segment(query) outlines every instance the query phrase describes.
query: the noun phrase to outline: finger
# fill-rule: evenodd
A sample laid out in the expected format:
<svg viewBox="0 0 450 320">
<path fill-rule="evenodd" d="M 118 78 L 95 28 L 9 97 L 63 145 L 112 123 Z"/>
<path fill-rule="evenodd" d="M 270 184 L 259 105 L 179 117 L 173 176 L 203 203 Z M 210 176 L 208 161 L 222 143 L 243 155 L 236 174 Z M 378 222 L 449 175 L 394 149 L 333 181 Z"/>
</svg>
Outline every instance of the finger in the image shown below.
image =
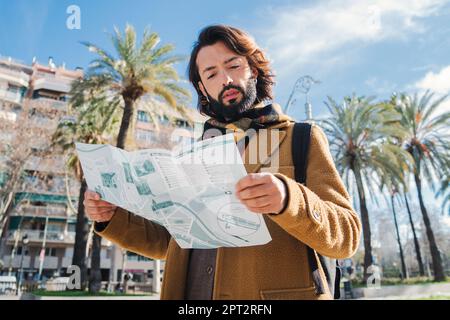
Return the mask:
<svg viewBox="0 0 450 320">
<path fill-rule="evenodd" d="M 112 216 L 113 216 L 113 212 L 108 212 L 110 213 L 102 213 L 94 214 L 90 215 L 91 220 L 96 221 L 100 221 L 100 220 L 104 221 L 108 221 L 111 220 Z"/>
<path fill-rule="evenodd" d="M 252 212 L 262 214 L 266 214 L 273 213 L 274 211 L 271 204 L 267 206 L 263 207 L 255 207 L 247 206 L 247 209 Z"/>
<path fill-rule="evenodd" d="M 97 200 L 85 199 L 83 203 L 85 206 L 94 207 L 114 207 L 115 205 L 103 200 Z"/>
<path fill-rule="evenodd" d="M 94 213 L 90 215 L 92 219 L 103 218 L 111 218 L 113 216 L 114 212 L 97 212 L 99 213 Z"/>
<path fill-rule="evenodd" d="M 248 187 L 254 186 L 266 183 L 269 179 L 267 178 L 270 176 L 264 173 L 251 173 L 246 176 L 238 181 L 236 185 L 236 192 L 238 192 Z"/>
<path fill-rule="evenodd" d="M 246 200 L 241 200 L 242 203 L 247 206 L 256 208 L 260 208 L 265 207 L 272 204 L 272 198 L 268 196 L 261 196 L 263 197 L 259 197 Z"/>
<path fill-rule="evenodd" d="M 93 216 L 103 214 L 113 214 L 115 210 L 107 209 L 106 209 L 91 208 L 87 210 L 87 213 L 91 216 Z"/>
<path fill-rule="evenodd" d="M 96 192 L 91 190 L 87 190 L 85 193 L 85 199 L 100 200 L 100 195 Z"/>
<path fill-rule="evenodd" d="M 117 206 L 109 204 L 105 205 L 99 205 L 95 203 L 84 203 L 84 208 L 87 209 L 108 209 L 110 210 L 115 208 Z"/>
<path fill-rule="evenodd" d="M 245 200 L 259 197 L 267 195 L 270 195 L 273 190 L 273 186 L 269 184 L 264 184 L 255 186 L 251 187 L 248 187 L 244 189 L 237 193 L 236 194 L 237 198 L 241 200 Z"/>
</svg>

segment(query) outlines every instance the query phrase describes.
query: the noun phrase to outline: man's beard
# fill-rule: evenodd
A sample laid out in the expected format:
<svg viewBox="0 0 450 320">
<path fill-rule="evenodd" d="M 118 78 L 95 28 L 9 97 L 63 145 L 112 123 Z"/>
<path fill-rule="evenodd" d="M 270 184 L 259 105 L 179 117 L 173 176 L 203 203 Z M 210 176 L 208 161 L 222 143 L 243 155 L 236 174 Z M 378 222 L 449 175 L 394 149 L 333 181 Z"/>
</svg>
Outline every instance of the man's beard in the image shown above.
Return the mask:
<svg viewBox="0 0 450 320">
<path fill-rule="evenodd" d="M 247 85 L 245 90 L 239 86 L 233 85 L 225 86 L 222 90 L 219 95 L 219 102 L 213 98 L 207 93 L 209 101 L 209 107 L 212 112 L 217 120 L 221 120 L 227 122 L 232 122 L 236 121 L 240 119 L 244 113 L 253 107 L 257 98 L 257 93 L 256 84 L 253 77 L 247 81 Z M 229 100 L 229 104 L 225 105 L 223 101 L 223 96 L 224 92 L 231 89 L 234 89 L 240 92 L 242 96 L 241 100 L 238 103 L 236 98 Z"/>
</svg>

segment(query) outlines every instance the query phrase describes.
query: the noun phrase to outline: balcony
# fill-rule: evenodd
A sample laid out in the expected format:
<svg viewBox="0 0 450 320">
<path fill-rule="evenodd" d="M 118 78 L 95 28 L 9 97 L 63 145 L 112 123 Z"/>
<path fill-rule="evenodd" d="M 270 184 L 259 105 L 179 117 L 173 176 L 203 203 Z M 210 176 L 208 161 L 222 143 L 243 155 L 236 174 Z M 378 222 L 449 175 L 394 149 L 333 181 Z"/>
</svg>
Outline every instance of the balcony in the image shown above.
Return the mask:
<svg viewBox="0 0 450 320">
<path fill-rule="evenodd" d="M 73 244 L 75 240 L 75 232 L 53 231 L 47 231 L 46 242 L 51 243 Z M 42 243 L 44 239 L 44 230 L 22 230 L 21 234 L 26 234 L 30 242 L 37 242 Z M 9 231 L 7 238 L 9 242 L 14 242 L 15 238 L 15 231 Z"/>
<path fill-rule="evenodd" d="M 67 109 L 67 102 L 48 98 L 42 97 L 40 97 L 31 101 L 33 101 L 33 106 L 42 107 L 46 109 L 54 109 L 62 111 L 66 111 Z"/>
<path fill-rule="evenodd" d="M 57 257 L 49 256 L 45 256 L 43 263 L 43 268 L 46 269 L 57 269 L 58 267 L 58 259 Z M 34 264 L 34 268 L 38 269 L 40 264 L 39 256 L 36 256 L 35 259 Z"/>
<path fill-rule="evenodd" d="M 29 83 L 30 76 L 22 71 L 18 71 L 10 69 L 11 68 L 0 67 L 0 78 L 14 84 L 19 86 L 28 87 Z"/>
<path fill-rule="evenodd" d="M 3 256 L 4 267 L 7 268 L 11 267 L 10 266 L 10 263 L 12 268 L 20 268 L 20 264 L 22 256 L 17 254 L 16 254 L 12 260 L 12 265 L 11 262 L 11 257 L 12 256 L 8 255 Z M 29 255 L 24 255 L 23 258 L 23 262 L 22 264 L 23 268 L 29 268 L 30 266 L 30 260 L 31 260 Z"/>
<path fill-rule="evenodd" d="M 22 97 L 19 91 L 14 91 L 2 88 L 0 88 L 0 99 L 3 100 L 14 103 L 19 104 L 21 103 L 22 99 Z"/>
<path fill-rule="evenodd" d="M 70 79 L 61 77 L 54 77 L 56 76 L 50 74 L 38 73 L 39 78 L 34 81 L 34 90 L 46 89 L 49 90 L 58 92 L 67 93 L 70 91 L 71 87 L 71 82 L 74 80 Z"/>
<path fill-rule="evenodd" d="M 26 216 L 55 217 L 63 217 L 63 218 L 67 217 L 67 209 L 65 208 L 49 207 L 35 206 L 27 205 L 22 205 L 16 210 L 18 211 L 20 215 Z"/>
<path fill-rule="evenodd" d="M 47 157 L 45 158 L 41 157 L 33 156 L 28 159 L 25 165 L 25 169 L 28 170 L 38 171 L 45 172 L 50 172 L 54 174 L 63 174 L 65 171 L 65 159 L 61 156 Z M 60 183 L 64 188 L 64 180 Z M 65 190 L 62 191 L 65 192 Z"/>
<path fill-rule="evenodd" d="M 31 193 L 45 194 L 60 195 L 66 195 L 66 190 L 64 180 L 59 178 L 52 181 L 47 182 L 33 177 L 26 177 L 25 182 L 23 186 L 24 191 Z M 42 172 L 44 168 L 43 169 L 42 166 L 40 168 Z"/>
</svg>

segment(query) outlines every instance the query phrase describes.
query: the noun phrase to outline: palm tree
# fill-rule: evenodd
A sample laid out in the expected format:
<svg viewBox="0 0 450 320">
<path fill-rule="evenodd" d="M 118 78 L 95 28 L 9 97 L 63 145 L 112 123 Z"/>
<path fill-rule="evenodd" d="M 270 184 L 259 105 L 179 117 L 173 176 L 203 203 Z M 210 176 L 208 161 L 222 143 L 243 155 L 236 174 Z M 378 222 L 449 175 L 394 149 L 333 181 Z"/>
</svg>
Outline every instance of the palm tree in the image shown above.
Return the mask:
<svg viewBox="0 0 450 320">
<path fill-rule="evenodd" d="M 408 196 L 408 192 L 404 191 L 404 194 L 403 194 L 408 214 L 408 216 L 412 231 L 413 235 L 414 245 L 416 253 L 416 258 L 418 263 L 420 276 L 425 276 L 425 271 L 421 253 L 419 242 L 417 237 L 416 230 L 412 216 L 412 213 L 409 204 Z"/>
<path fill-rule="evenodd" d="M 401 240 L 398 223 L 395 202 L 397 196 L 401 201 L 400 197 L 401 193 L 406 194 L 407 187 L 406 176 L 412 166 L 413 160 L 410 154 L 402 148 L 401 144 L 403 140 L 398 137 L 387 137 L 385 142 L 397 146 L 396 158 L 392 159 L 394 162 L 395 169 L 398 174 L 396 175 L 392 175 L 391 169 L 381 173 L 380 180 L 380 189 L 381 193 L 386 188 L 390 198 L 390 204 L 393 215 L 400 258 L 401 264 L 401 274 L 402 279 L 407 278 L 408 276 Z"/>
<path fill-rule="evenodd" d="M 85 213 L 83 204 L 84 196 L 87 186 L 81 169 L 81 165 L 75 150 L 74 142 L 79 142 L 99 144 L 111 142 L 117 134 L 118 130 L 118 110 L 117 106 L 109 101 L 103 95 L 93 95 L 82 105 L 70 105 L 74 110 L 77 115 L 63 119 L 60 123 L 53 137 L 53 142 L 61 148 L 66 155 L 68 168 L 72 170 L 76 178 L 81 184 L 79 193 L 74 251 L 72 259 L 72 264 L 80 267 L 81 273 L 81 290 L 84 291 L 87 285 L 87 245 L 90 232 L 88 220 Z M 80 84 L 76 82 L 72 85 L 75 87 Z M 93 264 L 91 260 L 91 270 Z"/>
<path fill-rule="evenodd" d="M 402 280 L 408 277 L 408 273 L 407 273 L 402 244 L 401 245 L 401 240 L 398 223 L 397 219 L 397 215 L 395 207 L 395 195 L 397 192 L 393 190 L 390 195 L 391 201 L 391 205 L 393 214 L 396 233 L 398 246 L 399 248 L 399 252 L 401 263 L 402 270 L 401 274 L 401 278 Z"/>
<path fill-rule="evenodd" d="M 408 180 L 404 176 L 401 185 L 397 185 L 397 189 L 401 189 L 401 193 L 403 193 L 404 202 L 406 206 L 407 211 L 410 224 L 412 231 L 414 244 L 419 271 L 420 276 L 425 276 L 425 272 L 419 242 L 417 236 L 416 229 L 412 215 L 409 203 L 408 195 L 409 189 L 409 183 L 405 180 Z M 396 94 L 394 94 L 389 101 L 385 102 L 396 106 L 397 100 Z M 408 166 L 404 168 L 399 168 L 400 172 L 411 172 L 413 166 Z M 405 141 L 396 141 L 396 143 L 402 145 Z M 413 164 L 413 161 L 411 157 L 409 157 L 409 163 Z M 402 111 L 397 109 L 398 113 Z"/>
<path fill-rule="evenodd" d="M 123 34 L 115 27 L 111 40 L 116 51 L 117 57 L 89 42 L 82 42 L 92 52 L 97 53 L 97 57 L 92 61 L 84 79 L 75 86 L 72 91 L 72 102 L 76 105 L 81 105 L 85 102 L 87 92 L 100 92 L 108 95 L 109 100 L 113 102 L 117 109 L 123 109 L 116 147 L 124 149 L 135 149 L 134 135 L 137 111 L 137 104 L 142 97 L 147 96 L 162 98 L 173 108 L 184 113 L 184 108 L 179 106 L 178 101 L 190 99 L 190 92 L 178 85 L 179 79 L 178 74 L 173 65 L 185 58 L 169 55 L 174 49 L 173 45 L 158 46 L 160 39 L 157 33 L 150 33 L 146 28 L 139 46 L 136 40 L 136 33 L 132 25 L 127 25 Z M 99 290 L 100 276 L 100 255 L 101 239 L 96 233 L 93 238 L 93 243 L 91 267 L 92 280 L 89 285 L 91 291 Z"/>
<path fill-rule="evenodd" d="M 438 191 L 436 193 L 436 197 L 441 197 L 443 198 L 442 209 L 442 213 L 445 214 L 447 209 L 447 215 L 449 215 L 450 217 L 450 175 L 446 175 L 448 176 L 442 178 Z"/>
<path fill-rule="evenodd" d="M 146 29 L 139 47 L 137 46 L 135 29 L 128 24 L 123 35 L 116 27 L 111 39 L 117 54 L 117 58 L 95 45 L 88 42 L 82 43 L 99 56 L 91 62 L 90 67 L 85 78 L 74 94 L 74 101 L 85 98 L 85 92 L 94 89 L 101 92 L 107 92 L 113 100 L 121 99 L 123 103 L 123 113 L 116 147 L 131 149 L 135 148 L 134 139 L 134 130 L 136 119 L 136 110 L 138 100 L 145 95 L 160 97 L 173 107 L 177 109 L 177 102 L 186 99 L 190 99 L 190 92 L 178 85 L 179 77 L 173 65 L 185 58 L 167 55 L 175 48 L 169 44 L 158 47 L 160 39 L 156 32 L 151 33 Z"/>
<path fill-rule="evenodd" d="M 353 181 L 356 183 L 359 201 L 364 243 L 364 279 L 367 280 L 367 270 L 373 263 L 371 239 L 371 233 L 366 196 L 368 190 L 371 196 L 379 186 L 373 179 L 389 175 L 399 178 L 399 173 L 395 164 L 398 154 L 402 152 L 401 148 L 387 141 L 386 137 L 399 137 L 402 133 L 397 124 L 399 117 L 392 106 L 385 104 L 372 104 L 372 98 L 358 97 L 354 96 L 345 98 L 342 104 L 336 103 L 332 98 L 328 97 L 328 102 L 325 102 L 331 114 L 329 118 L 323 121 L 324 129 L 330 139 L 330 145 L 337 167 L 349 188 Z M 349 177 L 351 172 L 354 178 Z"/>
<path fill-rule="evenodd" d="M 445 276 L 442 263 L 442 259 L 436 242 L 428 213 L 423 199 L 422 186 L 423 177 L 429 184 L 433 184 L 435 178 L 441 179 L 449 175 L 450 153 L 450 134 L 448 129 L 450 124 L 450 112 L 447 111 L 437 115 L 436 112 L 446 98 L 446 96 L 433 100 L 434 94 L 428 91 L 420 97 L 416 94 L 412 97 L 402 94 L 395 105 L 397 109 L 402 116 L 401 121 L 402 128 L 406 135 L 405 144 L 405 148 L 412 156 L 414 160 L 414 167 L 413 174 L 420 206 L 432 257 L 434 276 L 435 281 L 445 281 Z"/>
</svg>

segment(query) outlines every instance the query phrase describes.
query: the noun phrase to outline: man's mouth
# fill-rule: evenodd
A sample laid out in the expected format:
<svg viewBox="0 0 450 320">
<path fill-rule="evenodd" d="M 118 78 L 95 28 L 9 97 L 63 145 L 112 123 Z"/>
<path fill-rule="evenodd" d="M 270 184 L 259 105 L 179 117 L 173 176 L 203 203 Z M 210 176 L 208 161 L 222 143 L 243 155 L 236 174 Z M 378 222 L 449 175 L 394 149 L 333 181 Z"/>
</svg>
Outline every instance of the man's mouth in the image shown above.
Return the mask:
<svg viewBox="0 0 450 320">
<path fill-rule="evenodd" d="M 239 96 L 239 91 L 235 89 L 230 89 L 226 91 L 225 91 L 223 95 L 223 99 L 227 101 L 233 99 L 237 98 L 238 94 Z"/>
</svg>

